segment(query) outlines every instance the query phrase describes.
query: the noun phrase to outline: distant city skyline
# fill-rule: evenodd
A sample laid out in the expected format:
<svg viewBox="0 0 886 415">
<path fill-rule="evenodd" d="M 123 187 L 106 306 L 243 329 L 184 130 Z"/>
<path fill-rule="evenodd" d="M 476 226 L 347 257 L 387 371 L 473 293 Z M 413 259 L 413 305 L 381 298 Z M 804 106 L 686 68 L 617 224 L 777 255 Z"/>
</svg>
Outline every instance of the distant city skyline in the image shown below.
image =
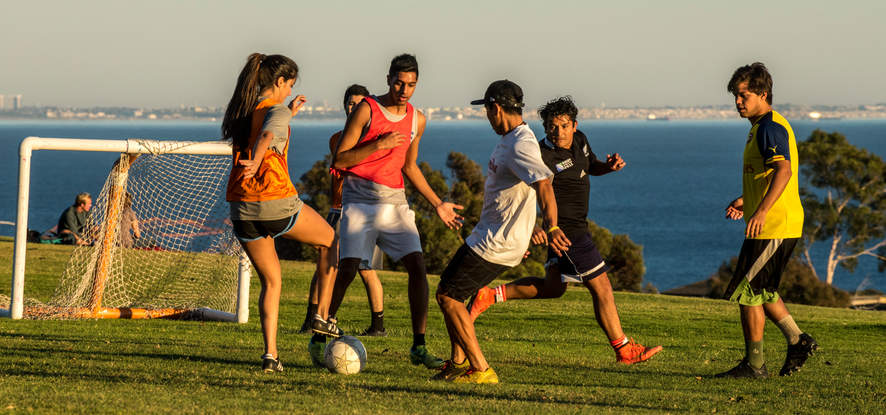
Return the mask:
<svg viewBox="0 0 886 415">
<path fill-rule="evenodd" d="M 248 53 L 281 53 L 296 59 L 302 70 L 294 91 L 305 94 L 312 104 L 338 105 L 342 91 L 350 83 L 362 83 L 374 93 L 385 93 L 384 79 L 390 58 L 401 52 L 416 54 L 421 76 L 412 103 L 425 107 L 462 106 L 481 95 L 490 81 L 506 77 L 522 85 L 531 108 L 559 95 L 572 95 L 581 107 L 600 107 L 720 105 L 731 101 L 724 87 L 734 68 L 757 60 L 766 63 L 775 78 L 775 103 L 818 105 L 857 105 L 886 103 L 886 45 L 877 39 L 886 39 L 886 2 L 745 1 L 738 9 L 734 3 L 711 4 L 688 1 L 601 3 L 567 0 L 554 3 L 507 1 L 472 2 L 460 0 L 431 4 L 384 1 L 343 4 L 266 1 L 257 5 L 238 2 L 178 2 L 166 0 L 133 3 L 101 0 L 82 2 L 17 2 L 6 5 L 5 32 L 13 34 L 0 44 L 0 93 L 9 109 L 11 96 L 23 94 L 25 105 L 158 108 L 185 106 L 225 106 Z"/>
</svg>

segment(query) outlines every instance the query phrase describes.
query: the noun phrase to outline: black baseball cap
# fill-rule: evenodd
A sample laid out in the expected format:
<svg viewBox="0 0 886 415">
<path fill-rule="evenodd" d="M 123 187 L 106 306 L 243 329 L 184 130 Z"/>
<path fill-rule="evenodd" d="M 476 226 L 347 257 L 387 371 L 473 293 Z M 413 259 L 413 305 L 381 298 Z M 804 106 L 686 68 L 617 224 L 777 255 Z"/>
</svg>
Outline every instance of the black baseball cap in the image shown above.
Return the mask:
<svg viewBox="0 0 886 415">
<path fill-rule="evenodd" d="M 488 87 L 486 91 L 483 99 L 470 101 L 472 105 L 483 105 L 496 103 L 503 107 L 518 108 L 524 107 L 522 89 L 515 83 L 506 79 L 492 82 Z"/>
</svg>

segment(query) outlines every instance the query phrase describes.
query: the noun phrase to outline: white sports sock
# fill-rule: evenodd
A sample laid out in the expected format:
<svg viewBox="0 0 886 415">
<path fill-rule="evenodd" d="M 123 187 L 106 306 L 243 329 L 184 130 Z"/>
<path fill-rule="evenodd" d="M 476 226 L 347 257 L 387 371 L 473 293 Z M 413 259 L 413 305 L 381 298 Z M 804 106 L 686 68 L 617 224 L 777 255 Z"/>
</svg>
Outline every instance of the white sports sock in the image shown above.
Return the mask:
<svg viewBox="0 0 886 415">
<path fill-rule="evenodd" d="M 788 345 L 794 345 L 799 341 L 799 337 L 802 332 L 797 325 L 791 315 L 789 315 L 776 323 L 776 324 L 783 333 L 787 341 Z"/>
<path fill-rule="evenodd" d="M 495 291 L 495 302 L 502 302 L 506 301 L 506 288 L 504 285 L 500 285 L 494 289 Z"/>
</svg>

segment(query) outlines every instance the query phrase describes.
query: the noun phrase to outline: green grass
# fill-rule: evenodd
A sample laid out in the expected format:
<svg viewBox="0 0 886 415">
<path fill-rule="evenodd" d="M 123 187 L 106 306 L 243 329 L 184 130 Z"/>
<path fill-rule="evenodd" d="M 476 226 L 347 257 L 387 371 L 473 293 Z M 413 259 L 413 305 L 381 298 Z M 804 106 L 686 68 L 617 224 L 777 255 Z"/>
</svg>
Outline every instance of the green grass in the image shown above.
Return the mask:
<svg viewBox="0 0 886 415">
<path fill-rule="evenodd" d="M 664 344 L 664 351 L 645 364 L 627 366 L 615 365 L 612 351 L 593 318 L 592 300 L 583 289 L 571 288 L 561 300 L 515 301 L 494 306 L 478 320 L 477 328 L 483 350 L 503 382 L 498 385 L 459 385 L 427 381 L 433 372 L 407 364 L 411 339 L 403 274 L 381 272 L 385 287 L 387 338 L 362 338 L 370 357 L 363 373 L 352 376 L 335 375 L 312 367 L 306 349 L 309 336 L 296 334 L 304 315 L 306 291 L 313 265 L 284 261 L 284 281 L 279 342 L 285 373 L 268 375 L 259 372 L 262 343 L 255 305 L 259 282 L 252 284 L 251 322 L 245 324 L 162 321 L 13 321 L 0 318 L 0 412 L 83 413 L 133 412 L 228 413 L 251 412 L 300 413 L 708 413 L 882 413 L 886 407 L 886 313 L 790 305 L 799 326 L 814 335 L 822 347 L 797 376 L 759 381 L 710 379 L 709 375 L 732 367 L 744 352 L 736 306 L 723 301 L 622 293 L 615 294 L 626 332 L 644 344 Z M 47 299 L 70 250 L 66 247 L 30 245 L 25 296 Z M 361 282 L 354 283 L 339 316 L 346 331 L 354 332 L 367 326 L 369 313 Z M 428 333 L 429 349 L 443 356 L 449 349 L 440 313 L 432 301 Z M 771 371 L 777 372 L 784 357 L 784 340 L 778 329 L 768 324 L 765 347 Z M 0 241 L 1 294 L 8 295 L 12 246 Z M 430 276 L 432 293 L 438 278 Z"/>
</svg>

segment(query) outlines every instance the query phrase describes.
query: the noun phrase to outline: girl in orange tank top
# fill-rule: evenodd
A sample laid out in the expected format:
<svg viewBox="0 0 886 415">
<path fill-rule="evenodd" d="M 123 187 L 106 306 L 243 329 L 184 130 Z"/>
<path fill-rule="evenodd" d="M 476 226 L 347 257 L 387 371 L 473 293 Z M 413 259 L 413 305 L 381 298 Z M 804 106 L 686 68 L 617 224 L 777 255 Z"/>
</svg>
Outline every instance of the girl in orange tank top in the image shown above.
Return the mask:
<svg viewBox="0 0 886 415">
<path fill-rule="evenodd" d="M 310 207 L 302 204 L 288 174 L 287 160 L 289 135 L 288 120 L 297 113 L 306 100 L 300 95 L 292 100 L 288 107 L 281 105 L 291 93 L 298 74 L 298 65 L 286 56 L 255 53 L 249 56 L 246 64 L 240 74 L 232 97 L 227 107 L 222 126 L 223 138 L 232 140 L 233 162 L 225 198 L 230 202 L 235 233 L 253 264 L 261 283 L 259 310 L 265 346 L 262 367 L 265 372 L 278 372 L 284 370 L 277 353 L 276 337 L 282 281 L 281 270 L 273 238 L 280 236 L 317 247 L 324 267 L 329 268 L 334 262 L 334 251 L 329 249 L 334 237 L 334 230 Z M 327 309 L 318 309 L 318 313 L 324 320 L 327 316 Z M 285 133 L 278 132 L 282 123 Z M 320 287 L 320 292 L 330 291 Z"/>
</svg>

